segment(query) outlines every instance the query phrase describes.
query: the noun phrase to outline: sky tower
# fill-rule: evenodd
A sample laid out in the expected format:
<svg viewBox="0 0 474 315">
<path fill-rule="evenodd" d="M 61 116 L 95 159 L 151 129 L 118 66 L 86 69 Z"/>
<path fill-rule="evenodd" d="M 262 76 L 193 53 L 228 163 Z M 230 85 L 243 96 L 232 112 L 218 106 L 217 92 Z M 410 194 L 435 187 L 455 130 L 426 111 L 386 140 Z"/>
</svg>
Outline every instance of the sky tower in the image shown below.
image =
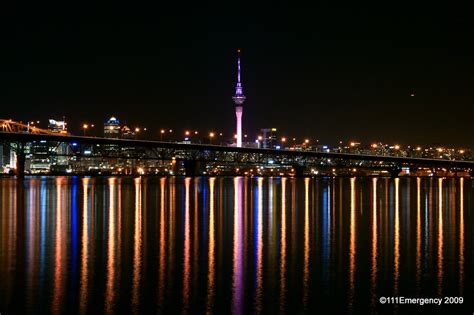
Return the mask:
<svg viewBox="0 0 474 315">
<path fill-rule="evenodd" d="M 235 95 L 232 97 L 235 104 L 236 118 L 236 125 L 237 143 L 237 147 L 242 147 L 242 120 L 243 108 L 243 104 L 246 98 L 243 94 L 242 89 L 240 71 L 240 49 L 237 50 L 238 56 L 237 64 L 238 66 L 238 70 L 236 90 Z"/>
</svg>

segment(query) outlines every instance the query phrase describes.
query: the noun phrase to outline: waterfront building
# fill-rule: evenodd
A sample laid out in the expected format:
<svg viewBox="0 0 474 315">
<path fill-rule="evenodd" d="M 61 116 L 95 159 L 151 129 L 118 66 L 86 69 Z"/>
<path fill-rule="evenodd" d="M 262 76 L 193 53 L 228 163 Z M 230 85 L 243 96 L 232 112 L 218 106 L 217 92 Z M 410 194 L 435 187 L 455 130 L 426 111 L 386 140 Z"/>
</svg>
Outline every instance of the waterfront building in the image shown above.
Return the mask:
<svg viewBox="0 0 474 315">
<path fill-rule="evenodd" d="M 49 119 L 48 122 L 48 130 L 54 133 L 66 134 L 67 132 L 67 124 L 63 118 L 63 121 L 59 121 L 54 119 Z"/>
<path fill-rule="evenodd" d="M 116 117 L 112 116 L 111 118 L 104 123 L 104 137 L 107 138 L 117 139 L 120 138 L 121 130 L 120 122 Z"/>
<path fill-rule="evenodd" d="M 131 129 L 127 126 L 123 126 L 121 129 L 121 138 L 124 139 L 135 139 L 136 137 L 136 133 Z"/>
<path fill-rule="evenodd" d="M 278 145 L 277 142 L 277 129 L 275 128 L 263 128 L 262 130 L 261 128 L 262 140 L 262 145 L 261 147 L 265 149 L 276 149 Z"/>
</svg>

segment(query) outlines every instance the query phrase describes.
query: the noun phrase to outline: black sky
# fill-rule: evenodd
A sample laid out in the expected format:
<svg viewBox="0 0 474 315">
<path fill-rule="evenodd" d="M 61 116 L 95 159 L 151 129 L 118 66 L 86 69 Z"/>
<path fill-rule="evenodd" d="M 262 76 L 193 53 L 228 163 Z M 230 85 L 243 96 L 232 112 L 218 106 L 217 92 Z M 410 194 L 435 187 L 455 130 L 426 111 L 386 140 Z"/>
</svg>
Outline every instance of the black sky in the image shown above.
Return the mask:
<svg viewBox="0 0 474 315">
<path fill-rule="evenodd" d="M 339 140 L 384 141 L 411 144 L 450 144 L 474 148 L 473 125 L 473 23 L 469 10 L 458 3 L 445 2 L 442 6 L 435 3 L 410 2 L 346 3 L 333 1 L 311 2 L 237 1 L 215 3 L 197 3 L 191 8 L 185 2 L 172 5 L 138 6 L 111 4 L 107 6 L 47 6 L 3 8 L 1 15 L 0 117 L 22 120 L 66 117 L 74 130 L 84 121 L 102 122 L 112 113 L 131 125 L 145 125 L 155 132 L 162 127 L 233 131 L 234 119 L 232 96 L 235 84 L 235 49 L 242 48 L 243 84 L 247 98 L 244 111 L 244 130 L 253 135 L 261 127 L 278 127 L 285 135 L 306 136 L 331 144 Z"/>
</svg>

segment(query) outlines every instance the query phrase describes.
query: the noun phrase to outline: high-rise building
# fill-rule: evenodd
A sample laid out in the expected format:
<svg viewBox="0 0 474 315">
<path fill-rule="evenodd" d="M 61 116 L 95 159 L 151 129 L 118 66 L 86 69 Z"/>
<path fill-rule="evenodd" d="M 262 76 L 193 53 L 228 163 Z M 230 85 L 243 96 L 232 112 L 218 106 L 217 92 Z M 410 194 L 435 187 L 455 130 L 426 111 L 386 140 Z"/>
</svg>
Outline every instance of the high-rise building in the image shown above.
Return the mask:
<svg viewBox="0 0 474 315">
<path fill-rule="evenodd" d="M 120 138 L 121 129 L 119 120 L 112 116 L 111 118 L 104 123 L 104 137 L 107 138 L 111 138 L 116 139 Z"/>
<path fill-rule="evenodd" d="M 127 126 L 123 126 L 121 130 L 121 135 L 122 139 L 135 139 L 136 137 L 136 133 Z"/>
<path fill-rule="evenodd" d="M 261 128 L 262 138 L 262 148 L 269 149 L 276 149 L 277 147 L 277 129 L 275 128 L 263 128 L 262 130 Z"/>
<path fill-rule="evenodd" d="M 54 133 L 61 133 L 63 134 L 67 133 L 67 129 L 66 125 L 67 125 L 65 121 L 58 121 L 54 119 L 49 119 L 48 130 L 49 130 Z"/>
<path fill-rule="evenodd" d="M 67 155 L 69 151 L 69 145 L 66 143 L 61 143 L 56 147 L 50 148 L 51 144 L 38 142 L 34 144 L 32 149 L 36 154 L 38 158 L 37 161 L 39 161 L 40 168 L 43 168 L 43 164 L 47 163 L 64 166 L 68 164 L 68 160 Z M 60 121 L 53 119 L 49 119 L 48 130 L 54 133 L 67 134 L 67 124 L 65 120 Z M 41 156 L 49 151 L 55 152 L 55 157 L 46 162 L 44 157 Z M 32 162 L 32 167 L 36 164 Z"/>
<path fill-rule="evenodd" d="M 242 89 L 241 80 L 240 57 L 240 49 L 238 49 L 238 58 L 237 63 L 238 67 L 236 91 L 235 95 L 232 97 L 235 104 L 236 118 L 236 130 L 237 139 L 236 147 L 242 147 L 242 122 L 243 108 L 243 104 L 246 98 L 243 93 Z"/>
</svg>

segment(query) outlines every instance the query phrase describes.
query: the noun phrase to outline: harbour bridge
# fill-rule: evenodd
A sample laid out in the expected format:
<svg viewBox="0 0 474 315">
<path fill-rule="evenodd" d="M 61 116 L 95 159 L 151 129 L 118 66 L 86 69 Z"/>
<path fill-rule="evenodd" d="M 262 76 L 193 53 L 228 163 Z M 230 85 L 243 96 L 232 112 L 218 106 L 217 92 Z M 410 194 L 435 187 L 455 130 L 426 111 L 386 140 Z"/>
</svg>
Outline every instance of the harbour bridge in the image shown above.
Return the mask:
<svg viewBox="0 0 474 315">
<path fill-rule="evenodd" d="M 343 169 L 365 169 L 382 171 L 396 177 L 403 169 L 416 170 L 421 168 L 435 171 L 440 169 L 453 174 L 467 174 L 474 175 L 474 161 L 405 157 L 311 151 L 250 148 L 203 144 L 189 144 L 172 142 L 105 138 L 78 136 L 53 132 L 10 120 L 0 120 L 0 144 L 8 147 L 16 153 L 16 175 L 24 176 L 26 156 L 36 154 L 28 151 L 28 147 L 35 143 L 46 143 L 51 147 L 68 147 L 60 155 L 74 162 L 99 160 L 152 162 L 157 161 L 174 161 L 182 164 L 186 175 L 201 175 L 208 165 L 228 165 L 237 167 L 272 166 L 277 168 L 287 166 L 291 168 L 296 176 L 307 174 L 312 169 L 328 170 Z"/>
</svg>

